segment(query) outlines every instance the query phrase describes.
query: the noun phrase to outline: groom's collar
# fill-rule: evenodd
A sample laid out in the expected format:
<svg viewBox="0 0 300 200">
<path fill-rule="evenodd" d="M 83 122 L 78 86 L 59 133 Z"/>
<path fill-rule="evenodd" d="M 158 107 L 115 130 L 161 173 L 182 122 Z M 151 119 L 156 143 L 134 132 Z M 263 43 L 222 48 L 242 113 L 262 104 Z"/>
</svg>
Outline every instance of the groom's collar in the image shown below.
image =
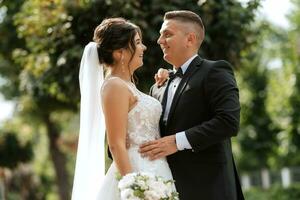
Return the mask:
<svg viewBox="0 0 300 200">
<path fill-rule="evenodd" d="M 180 68 L 181 68 L 183 74 L 185 74 L 186 71 L 188 67 L 194 59 L 194 58 L 198 56 L 198 54 L 196 54 L 194 55 L 187 60 Z M 173 67 L 174 72 L 178 71 L 174 68 L 176 67 Z"/>
</svg>

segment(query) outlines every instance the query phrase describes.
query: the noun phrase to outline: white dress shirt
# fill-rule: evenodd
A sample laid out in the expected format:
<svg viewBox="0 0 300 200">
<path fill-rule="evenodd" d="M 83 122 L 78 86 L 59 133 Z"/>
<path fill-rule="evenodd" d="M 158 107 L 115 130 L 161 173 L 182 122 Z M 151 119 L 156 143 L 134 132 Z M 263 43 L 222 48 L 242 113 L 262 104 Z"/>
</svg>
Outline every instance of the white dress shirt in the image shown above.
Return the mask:
<svg viewBox="0 0 300 200">
<path fill-rule="evenodd" d="M 164 123 L 165 122 L 167 121 L 170 110 L 174 95 L 182 78 L 178 77 L 175 77 L 170 84 L 168 90 L 168 94 L 166 106 L 163 118 Z M 177 149 L 180 150 L 188 149 L 192 149 L 192 148 L 186 137 L 185 131 L 180 132 L 176 133 L 175 138 L 176 136 L 176 141 Z M 183 73 L 184 75 L 188 67 L 193 60 L 197 55 L 196 53 L 195 55 L 190 58 L 180 67 Z M 173 70 L 176 72 L 176 69 Z"/>
</svg>

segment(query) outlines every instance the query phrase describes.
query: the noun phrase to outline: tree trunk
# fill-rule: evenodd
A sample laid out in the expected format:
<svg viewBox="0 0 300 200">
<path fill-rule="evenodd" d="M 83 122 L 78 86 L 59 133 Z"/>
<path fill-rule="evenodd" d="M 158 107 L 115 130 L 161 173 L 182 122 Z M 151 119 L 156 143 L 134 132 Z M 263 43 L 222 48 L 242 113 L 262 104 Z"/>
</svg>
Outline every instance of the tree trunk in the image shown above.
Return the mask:
<svg viewBox="0 0 300 200">
<path fill-rule="evenodd" d="M 49 115 L 45 115 L 44 118 L 47 130 L 48 140 L 49 138 L 49 150 L 53 163 L 56 175 L 56 182 L 58 187 L 59 195 L 61 200 L 66 200 L 70 199 L 69 191 L 69 178 L 68 173 L 66 169 L 66 161 L 67 163 L 66 157 L 63 152 L 59 149 L 58 141 L 60 135 L 58 130 L 54 123 L 51 120 Z"/>
</svg>

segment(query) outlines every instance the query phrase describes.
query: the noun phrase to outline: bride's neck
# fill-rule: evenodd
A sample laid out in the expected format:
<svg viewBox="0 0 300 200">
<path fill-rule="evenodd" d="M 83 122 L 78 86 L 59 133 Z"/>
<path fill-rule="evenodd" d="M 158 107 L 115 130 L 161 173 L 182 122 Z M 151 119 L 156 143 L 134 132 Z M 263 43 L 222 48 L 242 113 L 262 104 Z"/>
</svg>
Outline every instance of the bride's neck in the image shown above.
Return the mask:
<svg viewBox="0 0 300 200">
<path fill-rule="evenodd" d="M 126 81 L 130 82 L 131 80 L 131 75 L 128 69 L 124 68 L 126 69 L 122 70 L 121 69 L 120 67 L 110 67 L 109 70 L 108 77 L 118 77 Z"/>
</svg>

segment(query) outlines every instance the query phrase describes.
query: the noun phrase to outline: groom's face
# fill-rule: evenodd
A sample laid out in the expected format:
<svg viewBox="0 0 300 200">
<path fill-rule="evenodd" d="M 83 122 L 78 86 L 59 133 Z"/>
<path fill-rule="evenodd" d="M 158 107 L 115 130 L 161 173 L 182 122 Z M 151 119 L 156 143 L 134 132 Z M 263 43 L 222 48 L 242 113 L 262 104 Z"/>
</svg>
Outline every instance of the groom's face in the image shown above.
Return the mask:
<svg viewBox="0 0 300 200">
<path fill-rule="evenodd" d="M 160 46 L 163 52 L 164 56 L 164 60 L 173 65 L 174 67 L 178 68 L 185 62 L 183 62 L 185 58 L 185 49 L 187 40 L 186 38 L 186 34 L 183 29 L 185 28 L 182 25 L 180 21 L 169 19 L 171 20 L 165 20 L 162 25 L 160 32 L 160 36 L 157 42 Z"/>
</svg>

